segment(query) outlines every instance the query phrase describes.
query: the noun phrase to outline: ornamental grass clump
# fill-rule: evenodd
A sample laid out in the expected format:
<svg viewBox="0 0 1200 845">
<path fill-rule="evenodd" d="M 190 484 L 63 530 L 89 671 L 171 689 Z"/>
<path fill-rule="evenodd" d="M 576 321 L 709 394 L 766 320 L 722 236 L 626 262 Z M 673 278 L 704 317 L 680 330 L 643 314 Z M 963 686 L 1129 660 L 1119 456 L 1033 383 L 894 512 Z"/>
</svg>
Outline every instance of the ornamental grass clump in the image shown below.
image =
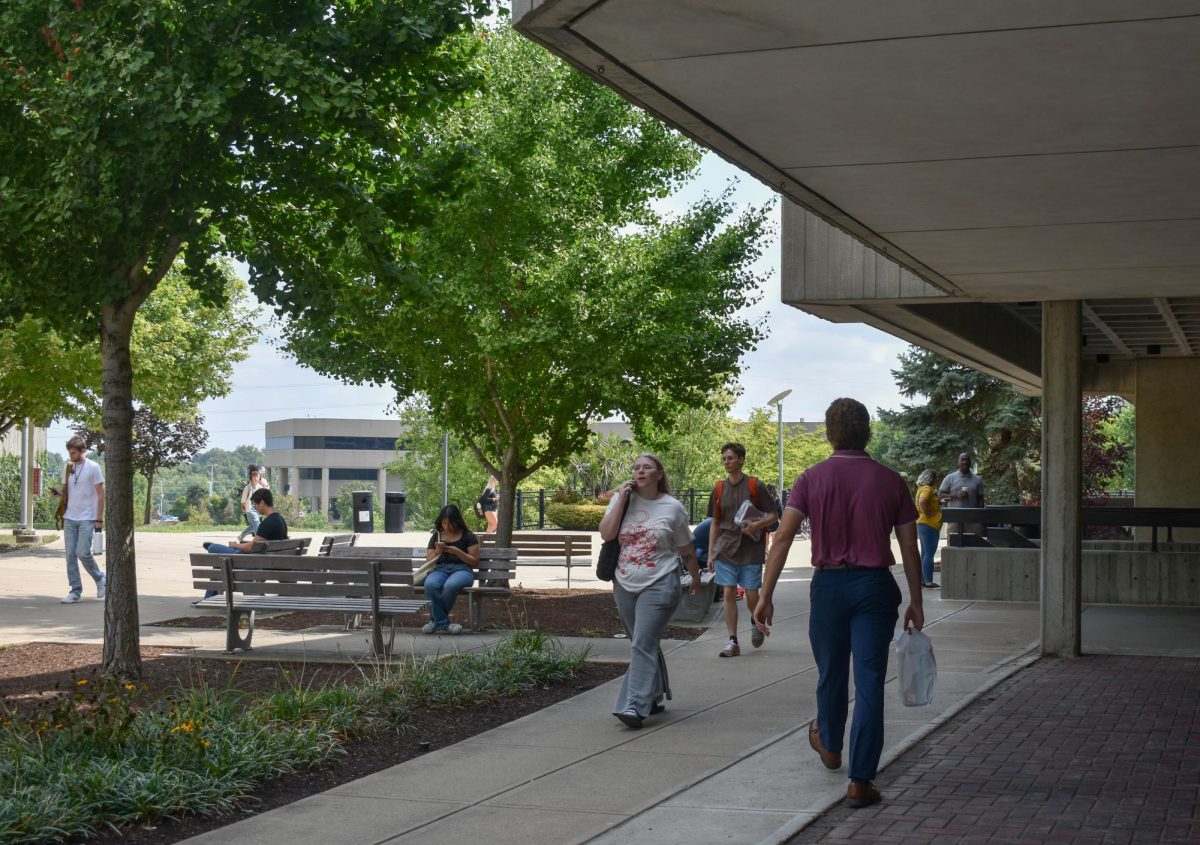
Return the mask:
<svg viewBox="0 0 1200 845">
<path fill-rule="evenodd" d="M 247 694 L 232 688 L 214 689 L 204 685 L 181 689 L 146 706 L 139 704 L 145 686 L 80 680 L 74 688 L 32 717 L 0 712 L 0 844 L 51 843 L 156 820 L 227 813 L 237 808 L 240 800 L 265 781 L 326 763 L 344 752 L 344 743 L 390 730 L 406 730 L 414 709 L 473 706 L 528 689 L 547 686 L 574 676 L 586 654 L 563 651 L 554 639 L 535 631 L 518 633 L 485 653 L 377 665 L 353 683 L 321 687 L 297 683 L 273 693 Z"/>
</svg>

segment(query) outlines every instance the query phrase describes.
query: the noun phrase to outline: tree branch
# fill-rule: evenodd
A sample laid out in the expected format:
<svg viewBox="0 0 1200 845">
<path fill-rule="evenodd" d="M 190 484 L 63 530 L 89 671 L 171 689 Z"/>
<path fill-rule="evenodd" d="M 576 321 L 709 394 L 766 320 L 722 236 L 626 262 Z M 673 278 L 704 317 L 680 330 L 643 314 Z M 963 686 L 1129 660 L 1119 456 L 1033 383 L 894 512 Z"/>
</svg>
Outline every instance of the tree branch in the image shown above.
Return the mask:
<svg viewBox="0 0 1200 845">
<path fill-rule="evenodd" d="M 503 426 L 510 438 L 515 438 L 515 428 L 500 398 L 495 379 L 494 362 L 489 359 L 485 361 L 485 367 L 488 394 Z"/>
</svg>

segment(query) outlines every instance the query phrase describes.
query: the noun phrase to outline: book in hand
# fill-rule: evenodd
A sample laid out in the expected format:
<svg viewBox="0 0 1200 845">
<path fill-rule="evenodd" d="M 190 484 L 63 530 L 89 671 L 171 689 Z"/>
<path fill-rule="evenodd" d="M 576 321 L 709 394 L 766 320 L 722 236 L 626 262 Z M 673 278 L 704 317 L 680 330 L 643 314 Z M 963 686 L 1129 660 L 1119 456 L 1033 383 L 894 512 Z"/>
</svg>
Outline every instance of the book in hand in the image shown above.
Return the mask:
<svg viewBox="0 0 1200 845">
<path fill-rule="evenodd" d="M 734 518 L 734 524 L 740 526 L 764 519 L 768 515 L 754 507 L 750 500 L 746 500 L 741 505 L 736 512 Z M 761 529 L 757 529 L 749 533 L 749 536 L 756 541 L 760 538 L 762 533 Z"/>
</svg>

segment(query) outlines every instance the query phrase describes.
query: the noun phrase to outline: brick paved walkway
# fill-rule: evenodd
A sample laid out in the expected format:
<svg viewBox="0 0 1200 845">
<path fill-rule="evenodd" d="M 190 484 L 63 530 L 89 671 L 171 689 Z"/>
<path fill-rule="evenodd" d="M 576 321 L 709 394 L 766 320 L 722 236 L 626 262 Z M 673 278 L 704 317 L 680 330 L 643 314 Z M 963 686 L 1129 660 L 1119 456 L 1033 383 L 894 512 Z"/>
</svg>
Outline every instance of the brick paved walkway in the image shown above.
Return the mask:
<svg viewBox="0 0 1200 845">
<path fill-rule="evenodd" d="M 914 747 L 879 775 L 884 803 L 856 811 L 840 805 L 790 842 L 794 843 L 836 842 L 938 845 L 978 843 L 1068 843 L 1086 845 L 1117 843 L 1200 842 L 1200 659 L 1091 656 L 1077 660 L 1045 659 L 1013 677 Z"/>
</svg>

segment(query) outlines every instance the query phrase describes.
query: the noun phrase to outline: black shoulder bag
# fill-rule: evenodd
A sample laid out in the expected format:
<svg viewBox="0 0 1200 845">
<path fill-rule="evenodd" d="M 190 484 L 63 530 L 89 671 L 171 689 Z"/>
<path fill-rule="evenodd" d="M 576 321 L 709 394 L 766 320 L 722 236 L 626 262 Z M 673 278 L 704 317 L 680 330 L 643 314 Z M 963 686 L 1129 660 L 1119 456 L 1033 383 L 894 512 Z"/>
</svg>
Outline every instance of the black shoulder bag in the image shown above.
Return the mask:
<svg viewBox="0 0 1200 845">
<path fill-rule="evenodd" d="M 613 581 L 620 554 L 620 545 L 619 534 L 633 494 L 629 491 L 626 495 L 621 512 L 621 516 L 618 525 L 618 538 L 603 542 L 601 547 L 596 566 L 596 577 L 600 580 L 608 582 Z"/>
</svg>

